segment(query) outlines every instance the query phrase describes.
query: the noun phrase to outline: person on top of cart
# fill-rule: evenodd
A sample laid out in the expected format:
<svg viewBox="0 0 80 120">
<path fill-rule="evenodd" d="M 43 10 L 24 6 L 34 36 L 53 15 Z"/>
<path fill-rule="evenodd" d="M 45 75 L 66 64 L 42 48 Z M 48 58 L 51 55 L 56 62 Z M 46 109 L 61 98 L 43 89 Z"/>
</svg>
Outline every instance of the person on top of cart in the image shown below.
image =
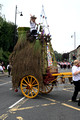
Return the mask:
<svg viewBox="0 0 80 120">
<path fill-rule="evenodd" d="M 38 18 L 34 16 L 36 15 L 34 15 L 30 17 L 30 29 L 31 35 L 36 36 L 37 34 L 37 25 L 35 20 Z"/>
<path fill-rule="evenodd" d="M 80 63 L 78 60 L 74 60 L 73 67 L 72 66 L 72 71 L 73 81 L 75 88 L 72 98 L 72 101 L 77 102 L 76 98 L 77 98 L 78 93 L 80 90 L 80 67 L 79 63 Z"/>
</svg>

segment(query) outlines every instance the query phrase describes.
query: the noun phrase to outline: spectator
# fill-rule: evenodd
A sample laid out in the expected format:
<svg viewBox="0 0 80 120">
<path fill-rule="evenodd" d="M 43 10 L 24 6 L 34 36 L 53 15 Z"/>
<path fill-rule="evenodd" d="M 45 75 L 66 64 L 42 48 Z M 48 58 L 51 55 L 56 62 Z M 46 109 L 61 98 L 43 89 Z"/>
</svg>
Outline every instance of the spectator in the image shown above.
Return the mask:
<svg viewBox="0 0 80 120">
<path fill-rule="evenodd" d="M 69 62 L 67 64 L 68 69 L 70 69 L 71 66 Z"/>
<path fill-rule="evenodd" d="M 12 66 L 10 62 L 7 66 L 8 73 L 8 77 L 10 77 L 11 73 Z"/>
<path fill-rule="evenodd" d="M 2 60 L 1 65 L 3 68 L 4 71 L 5 69 L 4 62 Z"/>
<path fill-rule="evenodd" d="M 2 66 L 0 62 L 0 72 L 4 73 L 3 67 Z"/>
</svg>

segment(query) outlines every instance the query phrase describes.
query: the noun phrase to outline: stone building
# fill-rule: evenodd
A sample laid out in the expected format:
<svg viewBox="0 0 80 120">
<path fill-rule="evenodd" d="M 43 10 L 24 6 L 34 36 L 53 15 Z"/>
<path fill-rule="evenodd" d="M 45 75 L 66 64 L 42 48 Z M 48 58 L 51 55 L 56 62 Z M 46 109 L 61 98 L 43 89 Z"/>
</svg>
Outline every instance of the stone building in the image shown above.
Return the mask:
<svg viewBox="0 0 80 120">
<path fill-rule="evenodd" d="M 77 48 L 77 58 L 80 62 L 80 44 Z"/>
<path fill-rule="evenodd" d="M 69 52 L 69 62 L 72 62 L 76 59 L 80 60 L 80 45 L 74 50 Z"/>
</svg>

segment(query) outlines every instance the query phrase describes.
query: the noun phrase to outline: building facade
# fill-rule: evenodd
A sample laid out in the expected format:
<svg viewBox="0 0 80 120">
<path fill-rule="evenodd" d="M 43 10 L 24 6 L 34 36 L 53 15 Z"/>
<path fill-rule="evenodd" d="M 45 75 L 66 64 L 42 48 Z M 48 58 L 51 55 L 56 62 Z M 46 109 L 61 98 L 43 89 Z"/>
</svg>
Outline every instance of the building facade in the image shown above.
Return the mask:
<svg viewBox="0 0 80 120">
<path fill-rule="evenodd" d="M 80 61 L 80 44 L 76 49 L 70 52 L 69 53 L 69 62 L 73 62 L 76 58 L 77 59 Z"/>
</svg>

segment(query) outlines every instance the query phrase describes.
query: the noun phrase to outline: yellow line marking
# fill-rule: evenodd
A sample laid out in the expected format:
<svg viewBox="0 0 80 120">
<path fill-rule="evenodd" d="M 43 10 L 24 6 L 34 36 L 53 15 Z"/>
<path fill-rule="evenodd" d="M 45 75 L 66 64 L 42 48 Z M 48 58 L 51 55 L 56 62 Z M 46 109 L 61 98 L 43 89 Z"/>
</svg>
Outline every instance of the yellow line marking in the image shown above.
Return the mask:
<svg viewBox="0 0 80 120">
<path fill-rule="evenodd" d="M 12 110 L 17 110 L 21 105 L 25 103 L 28 99 L 23 99 L 23 100 L 19 102 L 16 106 L 12 108 L 7 111 L 6 112 L 6 113 L 1 115 L 0 118 L 0 119 L 5 120 L 7 117 L 8 119 L 9 114 L 15 114 L 16 112 Z M 21 118 L 20 120 L 22 120 Z"/>
<path fill-rule="evenodd" d="M 32 106 L 28 107 L 20 108 L 12 108 L 11 110 L 12 112 L 17 111 L 25 110 L 34 108 L 42 106 L 45 106 L 43 107 L 56 104 L 57 103 L 50 103 L 48 104 L 44 104 Z"/>
<path fill-rule="evenodd" d="M 63 105 L 70 108 L 80 111 L 80 109 L 67 104 L 63 103 L 60 103 Z"/>
<path fill-rule="evenodd" d="M 57 103 L 51 103 L 49 104 L 43 104 L 40 106 L 47 106 L 52 105 Z"/>
<path fill-rule="evenodd" d="M 10 110 L 13 111 L 25 110 L 34 108 L 34 106 L 29 106 L 31 107 L 19 108 L 14 108 Z"/>
<path fill-rule="evenodd" d="M 70 88 L 65 88 L 68 89 L 74 89 L 74 87 Z"/>
<path fill-rule="evenodd" d="M 64 91 L 68 91 L 73 92 L 73 91 L 67 89 L 63 89 Z"/>
<path fill-rule="evenodd" d="M 1 120 L 5 120 L 8 116 L 8 114 L 4 114 L 1 116 L 0 117 Z"/>
<path fill-rule="evenodd" d="M 53 102 L 58 102 L 56 100 L 49 98 L 44 97 L 40 95 L 37 95 L 43 98 Z"/>
<path fill-rule="evenodd" d="M 19 116 L 20 117 L 15 117 L 19 120 L 25 120 L 23 118 Z"/>
</svg>

